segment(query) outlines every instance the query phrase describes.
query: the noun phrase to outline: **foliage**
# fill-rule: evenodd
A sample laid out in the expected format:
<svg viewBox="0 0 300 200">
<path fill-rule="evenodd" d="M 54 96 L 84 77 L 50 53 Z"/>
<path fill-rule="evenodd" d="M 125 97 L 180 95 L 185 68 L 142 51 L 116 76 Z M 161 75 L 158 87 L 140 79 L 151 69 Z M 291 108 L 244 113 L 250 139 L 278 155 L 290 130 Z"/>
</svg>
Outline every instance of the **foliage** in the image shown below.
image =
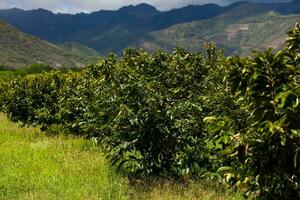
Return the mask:
<svg viewBox="0 0 300 200">
<path fill-rule="evenodd" d="M 1 69 L 1 66 L 0 69 L 0 81 L 1 79 L 4 81 L 9 81 L 20 76 L 37 76 L 45 72 L 57 71 L 65 73 L 71 71 L 79 71 L 79 69 L 71 68 L 65 68 L 63 67 L 59 68 L 55 68 L 48 65 L 36 63 L 26 67 L 18 69 L 9 68 L 9 67 Z"/>
<path fill-rule="evenodd" d="M 33 64 L 27 67 L 23 68 L 22 68 L 18 70 L 16 70 L 18 74 L 22 75 L 31 74 L 40 73 L 54 70 L 56 69 L 48 65 L 42 64 Z"/>
<path fill-rule="evenodd" d="M 7 103 L 6 100 L 7 99 L 5 94 L 8 92 L 9 88 L 8 84 L 5 82 L 1 80 L 0 81 L 0 112 L 5 112 L 5 109 L 4 108 Z"/>
<path fill-rule="evenodd" d="M 11 123 L 2 113 L 0 116 L 0 199 L 25 199 L 30 200 L 41 199 L 45 200 L 62 199 L 71 200 L 92 199 L 119 200 L 150 200 L 154 199 L 167 200 L 171 199 L 178 200 L 199 199 L 208 200 L 217 199 L 221 200 L 232 199 L 238 200 L 243 198 L 238 193 L 234 193 L 230 190 L 224 191 L 223 187 L 217 186 L 212 182 L 196 181 L 188 184 L 184 183 L 179 183 L 173 180 L 152 180 L 150 183 L 139 180 L 129 182 L 126 177 L 122 177 L 115 172 L 107 162 L 103 153 L 96 148 L 91 141 L 78 137 L 61 136 L 51 137 L 47 137 L 36 128 L 20 128 L 19 124 Z"/>
<path fill-rule="evenodd" d="M 60 113 L 61 119 L 71 132 L 84 134 L 89 137 L 98 137 L 105 145 L 108 151 L 111 162 L 130 175 L 138 176 L 153 175 L 185 175 L 196 171 L 205 166 L 205 157 L 201 154 L 203 146 L 199 145 L 203 136 L 202 131 L 202 120 L 204 116 L 204 95 L 208 88 L 205 84 L 210 67 L 216 66 L 211 60 L 218 58 L 208 59 L 199 54 L 193 54 L 186 52 L 182 49 L 177 49 L 172 53 L 158 52 L 152 55 L 132 49 L 126 49 L 120 61 L 113 55 L 97 64 L 87 67 L 79 76 L 70 76 L 66 82 L 66 87 L 62 89 L 65 96 L 60 103 L 62 108 Z"/>
<path fill-rule="evenodd" d="M 119 59 L 113 53 L 107 58 L 76 72 L 50 72 L 34 77 L 19 77 L 0 89 L 5 91 L 0 100 L 3 109 L 13 121 L 20 121 L 27 125 L 39 125 L 45 130 L 53 125 L 57 125 L 72 134 L 85 136 L 105 148 L 107 157 L 122 172 L 133 178 L 143 178 L 151 176 L 187 178 L 190 174 L 215 180 L 223 176 L 224 181 L 247 191 L 247 196 L 265 199 L 299 199 L 300 129 L 299 107 L 300 61 L 300 29 L 298 25 L 288 33 L 287 46 L 281 51 L 275 53 L 271 50 L 245 58 L 235 57 L 226 59 L 211 43 L 205 45 L 206 52 L 198 53 L 190 53 L 178 47 L 171 53 L 159 51 L 149 54 L 141 50 L 127 49 L 123 52 L 123 56 Z"/>
<path fill-rule="evenodd" d="M 112 133 L 106 138 L 112 162 L 116 163 L 131 173 L 136 174 L 148 175 L 149 174 L 156 175 L 173 173 L 177 175 L 181 175 L 188 174 L 192 168 L 194 163 L 193 159 L 201 161 L 197 154 L 201 148 L 199 141 L 202 136 L 203 101 L 201 101 L 204 88 L 203 82 L 207 73 L 207 66 L 204 59 L 201 55 L 187 53 L 181 49 L 177 49 L 171 54 L 158 52 L 151 57 L 145 53 L 129 49 L 124 52 L 122 59 L 111 69 L 110 76 L 105 77 L 105 85 L 110 85 L 107 92 L 106 104 L 109 105 L 108 110 L 109 115 L 105 124 L 109 125 L 108 132 Z M 110 62 L 102 66 L 103 69 L 110 67 Z"/>
<path fill-rule="evenodd" d="M 50 72 L 50 73 L 42 75 L 35 77 L 19 77 L 11 81 L 10 89 L 6 92 L 4 98 L 6 101 L 4 108 L 7 113 L 12 121 L 20 121 L 24 123 L 24 125 L 41 125 L 43 129 L 52 124 L 58 123 L 55 116 L 59 109 L 58 104 L 58 100 L 60 96 L 60 89 L 63 83 L 63 80 L 61 76 L 60 72 Z"/>
<path fill-rule="evenodd" d="M 32 78 L 28 77 L 15 79 L 11 84 L 11 90 L 7 97 L 6 111 L 13 121 L 20 121 L 27 125 L 41 125 L 44 130 L 55 124 L 59 124 L 71 133 L 88 137 L 97 137 L 105 146 L 108 151 L 111 162 L 127 173 L 134 176 L 157 175 L 174 175 L 181 176 L 196 172 L 205 167 L 207 159 L 204 154 L 203 133 L 203 118 L 212 105 L 205 106 L 206 99 L 205 94 L 216 90 L 212 86 L 209 74 L 214 74 L 219 55 L 214 48 L 208 49 L 207 57 L 200 54 L 194 54 L 186 52 L 179 48 L 172 53 L 158 52 L 152 55 L 133 49 L 128 49 L 124 51 L 123 57 L 119 60 L 113 55 L 95 65 L 91 65 L 79 72 L 69 73 L 62 75 L 58 72 L 53 72 Z"/>
<path fill-rule="evenodd" d="M 100 126 L 101 128 L 103 122 L 99 120 L 99 116 L 101 116 L 101 107 L 95 107 L 100 99 L 95 99 L 95 95 L 102 91 L 102 85 L 100 84 L 101 80 L 98 74 L 99 72 L 94 71 L 94 66 L 90 66 L 80 72 L 76 72 L 65 74 L 64 79 L 64 87 L 61 88 L 61 94 L 63 94 L 59 99 L 58 104 L 60 108 L 57 117 L 60 124 L 64 126 L 67 131 L 73 134 L 79 135 L 83 135 L 90 138 L 93 137 L 99 137 L 98 130 Z M 97 97 L 101 98 L 101 94 Z"/>
<path fill-rule="evenodd" d="M 269 50 L 263 53 L 256 53 L 254 57 L 245 59 L 241 58 L 234 58 L 230 59 L 230 66 L 227 80 L 231 87 L 231 91 L 235 94 L 242 110 L 246 110 L 250 113 L 245 122 L 246 128 L 238 126 L 235 119 L 227 116 L 215 118 L 207 118 L 211 121 L 210 128 L 211 132 L 218 133 L 214 144 L 219 144 L 219 140 L 225 143 L 226 151 L 233 160 L 228 167 L 224 166 L 218 170 L 223 173 L 227 182 L 235 183 L 239 186 L 244 185 L 248 185 L 250 190 L 263 199 L 298 199 L 300 190 L 299 185 L 299 180 L 300 176 L 299 169 L 300 160 L 299 156 L 300 142 L 299 127 L 300 120 L 299 116 L 300 110 L 299 104 L 300 90 L 300 85 L 299 51 L 300 47 L 299 42 L 300 34 L 298 24 L 295 30 L 288 32 L 287 47 L 281 51 L 274 54 Z"/>
</svg>

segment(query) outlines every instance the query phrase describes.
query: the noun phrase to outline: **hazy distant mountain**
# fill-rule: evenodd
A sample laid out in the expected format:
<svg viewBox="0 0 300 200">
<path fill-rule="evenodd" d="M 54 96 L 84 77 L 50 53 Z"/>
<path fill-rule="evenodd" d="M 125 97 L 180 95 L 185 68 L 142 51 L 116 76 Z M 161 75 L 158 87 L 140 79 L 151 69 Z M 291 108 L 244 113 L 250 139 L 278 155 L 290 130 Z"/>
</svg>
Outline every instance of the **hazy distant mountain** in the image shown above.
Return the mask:
<svg viewBox="0 0 300 200">
<path fill-rule="evenodd" d="M 19 28 L 23 31 L 54 43 L 77 42 L 84 44 L 98 50 L 101 54 L 106 54 L 112 51 L 117 52 L 133 43 L 147 32 L 169 27 L 175 24 L 214 17 L 226 11 L 226 9 L 217 5 L 212 4 L 201 6 L 190 6 L 180 9 L 173 10 L 165 12 L 161 12 L 149 5 L 145 4 L 141 4 L 136 6 L 130 6 L 124 7 L 116 11 L 100 11 L 89 14 L 78 14 L 74 15 L 64 14 L 55 14 L 43 9 L 27 11 L 18 9 L 0 10 L 0 17 Z"/>
<path fill-rule="evenodd" d="M 190 22 L 206 20 L 217 18 L 227 13 L 231 13 L 236 15 L 237 20 L 247 17 L 251 15 L 248 8 L 242 5 L 255 5 L 257 10 L 266 11 L 272 10 L 285 15 L 300 13 L 300 0 L 295 0 L 288 3 L 254 3 L 240 2 L 224 7 L 214 4 L 210 4 L 199 6 L 190 6 L 163 12 L 148 4 L 140 4 L 136 6 L 127 6 L 115 11 L 100 11 L 89 14 L 78 14 L 74 15 L 68 14 L 54 14 L 49 11 L 41 9 L 28 11 L 17 9 L 0 10 L 0 18 L 7 21 L 25 32 L 39 37 L 45 40 L 55 43 L 59 43 L 74 42 L 83 44 L 92 48 L 104 55 L 113 52 L 120 53 L 123 48 L 134 45 L 141 41 L 147 41 L 150 46 L 150 43 L 158 47 L 164 47 L 165 43 L 161 45 L 157 42 L 155 36 L 152 42 L 153 32 L 165 30 L 171 27 Z M 203 35 L 205 31 L 200 29 L 193 33 L 199 36 Z M 215 30 L 213 26 L 209 26 L 209 30 Z M 177 30 L 185 32 L 190 30 Z"/>
<path fill-rule="evenodd" d="M 58 44 L 56 45 L 63 49 L 67 52 L 70 53 L 78 58 L 82 62 L 86 64 L 88 64 L 96 62 L 101 56 L 99 52 L 94 49 L 91 48 L 82 44 L 74 42 L 66 42 L 68 43 Z"/>
<path fill-rule="evenodd" d="M 232 11 L 215 18 L 176 25 L 167 29 L 150 33 L 142 39 L 136 42 L 136 46 L 143 48 L 149 51 L 159 48 L 170 50 L 177 46 L 182 46 L 186 49 L 192 51 L 201 51 L 203 46 L 201 45 L 205 42 L 214 41 L 219 48 L 224 48 L 227 55 L 248 55 L 254 50 L 263 50 L 267 48 L 272 48 L 277 49 L 283 46 L 285 41 L 287 31 L 293 28 L 296 22 L 300 22 L 300 15 L 282 15 L 274 11 L 264 11 L 250 5 L 246 5 L 248 9 L 254 11 L 248 14 L 244 13 L 243 14 Z"/>
<path fill-rule="evenodd" d="M 249 0 L 249 2 L 258 3 L 272 3 L 270 4 L 279 3 L 287 3 L 293 1 L 291 0 Z"/>
<path fill-rule="evenodd" d="M 75 56 L 48 42 L 42 40 L 30 35 L 23 33 L 17 29 L 10 25 L 0 20 L 0 65 L 10 67 L 24 67 L 32 64 L 39 63 L 50 65 L 54 67 L 82 67 L 83 63 Z"/>
</svg>

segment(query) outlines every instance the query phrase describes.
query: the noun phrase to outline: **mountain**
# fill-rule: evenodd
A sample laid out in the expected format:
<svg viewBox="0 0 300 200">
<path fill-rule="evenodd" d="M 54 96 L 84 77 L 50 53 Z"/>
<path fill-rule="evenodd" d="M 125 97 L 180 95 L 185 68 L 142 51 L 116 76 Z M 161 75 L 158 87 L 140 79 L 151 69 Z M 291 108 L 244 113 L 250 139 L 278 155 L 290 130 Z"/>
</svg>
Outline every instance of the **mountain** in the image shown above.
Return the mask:
<svg viewBox="0 0 300 200">
<path fill-rule="evenodd" d="M 1 20 L 0 21 L 0 65 L 3 66 L 18 68 L 27 66 L 32 64 L 39 63 L 50 65 L 54 67 L 80 67 L 84 65 L 78 58 L 73 55 L 50 43 L 42 40 L 30 35 L 24 33 L 20 31 L 12 26 Z"/>
<path fill-rule="evenodd" d="M 150 33 L 142 39 L 136 42 L 135 46 L 147 49 L 149 51 L 159 48 L 170 50 L 177 46 L 182 46 L 186 49 L 192 51 L 202 51 L 202 43 L 213 41 L 221 48 L 224 48 L 227 55 L 248 55 L 253 50 L 262 50 L 268 48 L 273 48 L 277 49 L 283 46 L 285 41 L 287 31 L 291 29 L 297 22 L 300 22 L 300 15 L 283 15 L 273 11 L 267 11 L 263 9 L 259 10 L 258 7 L 252 4 L 244 4 L 248 12 L 236 12 L 233 10 L 216 18 L 193 22 L 176 25 L 170 28 Z"/>
<path fill-rule="evenodd" d="M 53 14 L 52 12 L 42 9 L 26 11 L 19 9 L 0 10 L 0 18 L 19 28 L 23 31 L 54 43 L 77 42 L 88 46 L 97 50 L 102 54 L 107 54 L 111 52 L 119 52 L 124 48 L 135 42 L 139 38 L 149 31 L 158 30 L 169 27 L 175 24 L 214 17 L 225 11 L 225 8 L 212 4 L 201 6 L 190 6 L 180 9 L 163 12 L 159 11 L 155 8 L 147 4 L 140 4 L 136 6 L 129 6 L 123 7 L 116 11 L 100 11 L 89 14 L 78 14 L 74 15 L 66 14 Z"/>
<path fill-rule="evenodd" d="M 66 42 L 68 43 L 58 44 L 56 45 L 61 48 L 75 56 L 82 62 L 87 64 L 96 62 L 101 56 L 98 51 L 82 44 L 74 42 Z"/>
<path fill-rule="evenodd" d="M 215 4 L 197 5 L 192 5 L 167 11 L 160 11 L 148 4 L 141 4 L 134 6 L 127 6 L 114 11 L 104 10 L 99 11 L 88 14 L 82 13 L 73 15 L 71 14 L 55 14 L 49 11 L 43 9 L 31 10 L 27 11 L 19 9 L 14 9 L 0 10 L 0 18 L 10 23 L 25 32 L 36 36 L 53 43 L 66 43 L 73 42 L 82 44 L 96 50 L 102 55 L 106 55 L 111 52 L 119 53 L 125 48 L 129 46 L 137 46 L 150 45 L 151 48 L 158 47 L 173 46 L 173 42 L 168 44 L 164 42 L 160 45 L 160 40 L 156 38 L 155 33 L 167 30 L 174 30 L 173 26 L 177 27 L 182 24 L 181 28 L 184 28 L 186 23 L 190 23 L 211 20 L 217 19 L 221 23 L 227 13 L 234 14 L 237 19 L 229 18 L 237 23 L 237 20 L 251 16 L 250 8 L 255 6 L 254 14 L 257 10 L 262 12 L 273 11 L 283 15 L 300 14 L 300 0 L 294 0 L 294 1 L 282 3 L 266 3 L 240 2 L 224 7 Z M 198 38 L 201 38 L 205 31 L 197 29 L 198 32 L 194 31 Z M 212 26 L 208 26 L 212 33 L 217 30 Z M 176 31 L 183 32 L 190 30 L 180 30 L 178 27 Z M 143 45 L 136 44 L 144 40 Z"/>
<path fill-rule="evenodd" d="M 291 0 L 249 0 L 249 2 L 260 3 L 285 3 L 293 1 Z"/>
<path fill-rule="evenodd" d="M 273 10 L 278 12 L 282 14 L 299 14 L 300 12 L 300 0 L 295 0 L 287 3 L 262 3 L 258 4 L 269 10 Z"/>
<path fill-rule="evenodd" d="M 124 48 L 132 44 L 147 33 L 151 31 L 160 30 L 176 24 L 215 17 L 241 4 L 237 3 L 229 6 L 224 7 L 214 4 L 191 6 L 186 7 L 163 12 L 159 11 L 151 5 L 145 4 L 141 4 L 134 6 L 127 6 L 115 11 L 107 11 L 103 10 L 89 14 L 78 14 L 74 15 L 66 14 L 55 14 L 47 10 L 41 9 L 26 11 L 19 9 L 0 10 L 0 18 L 19 28 L 25 32 L 36 36 L 53 43 L 75 42 L 83 44 L 95 49 L 104 55 L 113 52 L 119 53 Z"/>
</svg>

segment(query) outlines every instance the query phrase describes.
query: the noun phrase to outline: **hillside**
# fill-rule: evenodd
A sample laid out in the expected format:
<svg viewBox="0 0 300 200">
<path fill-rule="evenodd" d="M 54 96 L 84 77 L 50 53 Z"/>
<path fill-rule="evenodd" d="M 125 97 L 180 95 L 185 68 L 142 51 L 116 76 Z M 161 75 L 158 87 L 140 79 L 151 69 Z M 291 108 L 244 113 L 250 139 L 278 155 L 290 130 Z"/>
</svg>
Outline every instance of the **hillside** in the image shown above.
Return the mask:
<svg viewBox="0 0 300 200">
<path fill-rule="evenodd" d="M 160 11 L 148 4 L 141 4 L 134 6 L 127 6 L 123 7 L 118 10 L 103 10 L 87 14 L 82 13 L 73 15 L 69 14 L 55 14 L 49 11 L 43 9 L 31 10 L 26 11 L 19 9 L 0 10 L 0 18 L 10 23 L 25 32 L 36 36 L 53 43 L 59 43 L 74 42 L 83 44 L 92 48 L 105 55 L 111 52 L 119 53 L 125 48 L 133 45 L 142 40 L 152 32 L 166 29 L 179 24 L 202 20 L 206 20 L 221 16 L 226 13 L 234 11 L 240 12 L 245 2 L 240 2 L 224 7 L 215 4 L 197 5 L 192 5 L 167 11 Z M 282 3 L 253 3 L 258 9 L 268 11 L 273 10 L 279 13 L 287 15 L 300 13 L 300 5 L 298 0 L 292 2 Z M 152 46 L 156 47 L 157 42 L 150 40 Z M 204 33 L 200 32 L 198 38 Z M 214 31 L 213 25 L 211 31 Z M 165 47 L 160 45 L 157 47 Z"/>
<path fill-rule="evenodd" d="M 0 20 L 0 65 L 5 66 L 12 67 L 16 68 L 23 67 L 36 63 L 41 63 L 53 66 L 54 67 L 80 67 L 84 64 L 75 56 L 48 42 L 42 40 L 30 35 L 26 34 L 22 32 L 10 25 Z"/>
<path fill-rule="evenodd" d="M 54 43 L 63 43 L 72 41 L 86 45 L 98 51 L 104 55 L 113 52 L 120 53 L 125 48 L 129 46 L 150 31 L 157 30 L 169 27 L 175 24 L 214 17 L 228 10 L 228 7 L 224 8 L 215 4 L 211 4 L 200 6 L 189 6 L 179 9 L 162 12 L 150 5 L 146 4 L 141 4 L 134 6 L 126 6 L 114 11 L 107 11 L 105 10 L 94 12 L 90 14 L 78 14 L 74 15 L 66 14 L 55 14 L 49 11 L 42 9 L 26 11 L 19 9 L 0 10 L 0 18 L 10 23 L 19 28 L 23 31 Z"/>
<path fill-rule="evenodd" d="M 77 57 L 82 61 L 80 62 L 88 63 L 86 64 L 96 62 L 99 57 L 100 57 L 100 53 L 94 49 L 82 44 L 74 42 L 69 42 L 65 43 L 56 45 L 68 52 Z"/>
<path fill-rule="evenodd" d="M 225 53 L 229 55 L 235 54 L 240 55 L 244 55 L 249 54 L 253 49 L 260 50 L 270 47 L 277 49 L 283 46 L 285 40 L 286 32 L 292 28 L 296 22 L 300 22 L 300 15 L 282 15 L 273 11 L 266 11 L 253 7 L 252 8 L 248 7 L 248 13 L 236 12 L 233 11 L 222 15 L 216 18 L 176 25 L 170 28 L 160 31 L 152 32 L 144 38 L 136 43 L 136 46 L 144 48 L 151 51 L 160 47 L 169 50 L 177 46 L 182 46 L 191 51 L 200 51 L 204 42 L 214 41 L 218 46 L 225 49 Z"/>
</svg>

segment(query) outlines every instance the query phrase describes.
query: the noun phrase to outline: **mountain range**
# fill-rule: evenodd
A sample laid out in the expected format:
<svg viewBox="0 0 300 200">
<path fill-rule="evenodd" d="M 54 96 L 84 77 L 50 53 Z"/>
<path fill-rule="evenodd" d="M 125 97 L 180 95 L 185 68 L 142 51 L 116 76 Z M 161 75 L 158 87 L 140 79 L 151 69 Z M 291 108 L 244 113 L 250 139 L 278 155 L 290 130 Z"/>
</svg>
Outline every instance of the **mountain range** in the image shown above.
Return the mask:
<svg viewBox="0 0 300 200">
<path fill-rule="evenodd" d="M 1 20 L 0 21 L 0 66 L 11 67 L 16 68 L 25 67 L 33 64 L 38 63 L 49 65 L 58 68 L 65 67 L 69 67 L 76 68 L 81 67 L 85 64 L 80 57 L 70 53 L 57 46 L 46 41 L 40 39 L 34 36 L 29 35 L 20 31 L 16 28 L 12 26 Z"/>
<path fill-rule="evenodd" d="M 295 24 L 300 22 L 300 14 L 295 14 L 283 15 L 275 11 L 271 11 L 263 9 L 254 4 L 244 4 L 243 6 L 214 18 L 186 23 L 175 25 L 166 29 L 149 33 L 134 44 L 151 52 L 152 51 L 158 48 L 162 48 L 166 50 L 171 50 L 177 46 L 181 46 L 190 51 L 201 51 L 203 46 L 202 44 L 206 42 L 213 41 L 221 48 L 225 49 L 225 55 L 247 55 L 254 50 L 260 51 L 268 48 L 279 49 L 284 46 L 286 34 Z M 241 8 L 245 10 L 245 12 L 241 12 Z"/>
<path fill-rule="evenodd" d="M 183 46 L 188 49 L 194 51 L 200 50 L 203 42 L 213 40 L 219 46 L 225 49 L 226 54 L 245 54 L 254 49 L 262 49 L 268 47 L 278 48 L 283 44 L 286 31 L 295 25 L 293 24 L 300 21 L 300 0 L 294 0 L 290 2 L 280 3 L 273 3 L 239 2 L 223 7 L 216 4 L 196 5 L 192 5 L 167 11 L 159 11 L 154 7 L 145 3 L 134 6 L 126 6 L 114 11 L 104 10 L 91 13 L 67 14 L 55 14 L 47 10 L 41 9 L 32 10 L 12 9 L 0 10 L 0 18 L 26 33 L 55 44 L 63 51 L 73 55 L 77 53 L 87 55 L 95 55 L 99 52 L 102 56 L 112 52 L 120 54 L 123 49 L 130 46 L 144 48 L 150 51 L 160 48 L 169 50 L 178 45 Z"/>
</svg>

